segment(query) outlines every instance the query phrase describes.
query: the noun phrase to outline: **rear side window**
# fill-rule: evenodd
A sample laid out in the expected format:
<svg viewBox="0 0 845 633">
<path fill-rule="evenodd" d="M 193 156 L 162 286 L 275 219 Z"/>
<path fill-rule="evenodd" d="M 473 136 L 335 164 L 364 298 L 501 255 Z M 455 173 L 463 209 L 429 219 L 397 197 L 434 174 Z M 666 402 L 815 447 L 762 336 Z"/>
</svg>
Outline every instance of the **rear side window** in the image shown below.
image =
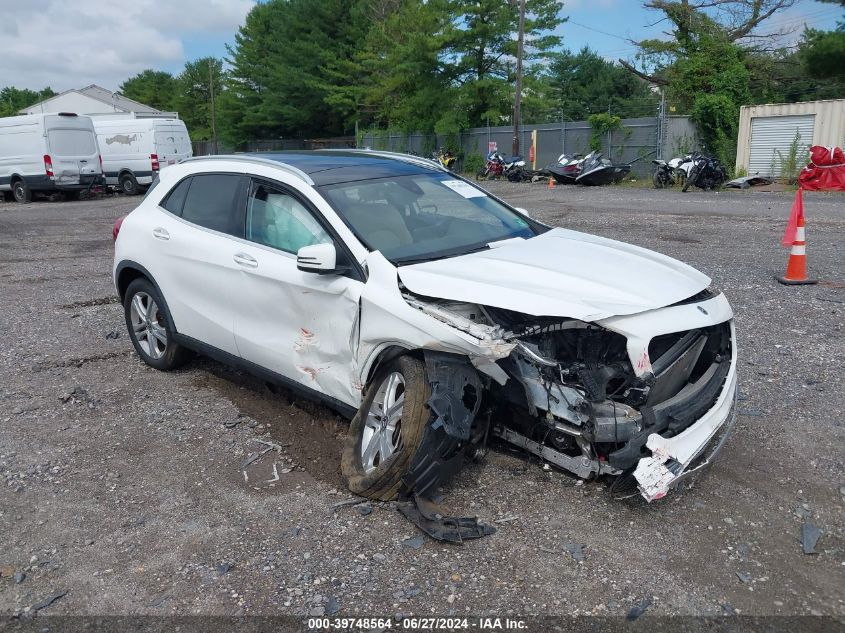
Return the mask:
<svg viewBox="0 0 845 633">
<path fill-rule="evenodd" d="M 203 227 L 238 237 L 243 237 L 243 218 L 242 211 L 248 179 L 242 176 L 226 174 L 211 174 L 207 175 L 197 175 L 192 178 L 182 208 L 181 217 L 185 220 Z"/>
<path fill-rule="evenodd" d="M 47 134 L 51 153 L 56 156 L 90 156 L 97 153 L 97 147 L 94 134 L 91 130 L 79 129 L 57 129 L 49 129 Z"/>
<path fill-rule="evenodd" d="M 192 178 L 186 178 L 179 183 L 176 187 L 175 186 L 160 205 L 176 216 L 181 216 L 184 203 Z M 155 179 L 154 184 L 158 183 L 158 178 Z"/>
</svg>

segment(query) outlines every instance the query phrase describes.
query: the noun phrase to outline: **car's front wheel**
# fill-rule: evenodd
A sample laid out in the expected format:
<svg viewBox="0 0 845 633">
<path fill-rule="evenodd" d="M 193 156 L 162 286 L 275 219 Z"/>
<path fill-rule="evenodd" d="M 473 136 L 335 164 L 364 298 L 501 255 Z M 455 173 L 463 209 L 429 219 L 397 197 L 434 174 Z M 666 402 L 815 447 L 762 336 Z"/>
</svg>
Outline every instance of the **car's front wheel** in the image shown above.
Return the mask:
<svg viewBox="0 0 845 633">
<path fill-rule="evenodd" d="M 175 342 L 172 329 L 166 316 L 166 305 L 153 284 L 146 279 L 140 278 L 130 283 L 125 294 L 124 303 L 125 319 L 130 338 L 136 351 L 145 363 L 157 369 L 165 371 L 172 370 L 183 364 L 187 356 L 187 351 Z"/>
<path fill-rule="evenodd" d="M 344 447 L 341 466 L 345 482 L 352 492 L 369 498 L 388 501 L 395 498 L 398 494 L 427 493 L 445 481 L 451 470 L 444 465 L 462 459 L 463 444 L 447 435 L 442 426 L 436 429 L 431 427 L 434 417 L 427 403 L 431 394 L 424 363 L 410 356 L 401 356 L 385 364 L 370 383 L 359 411 L 352 420 Z"/>
</svg>

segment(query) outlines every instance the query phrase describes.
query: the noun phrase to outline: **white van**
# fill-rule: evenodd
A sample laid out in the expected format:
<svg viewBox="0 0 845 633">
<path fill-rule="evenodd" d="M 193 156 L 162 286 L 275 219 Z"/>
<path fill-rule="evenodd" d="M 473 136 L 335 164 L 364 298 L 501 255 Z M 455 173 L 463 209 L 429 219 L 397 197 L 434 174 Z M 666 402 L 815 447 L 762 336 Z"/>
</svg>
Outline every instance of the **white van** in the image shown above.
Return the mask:
<svg viewBox="0 0 845 633">
<path fill-rule="evenodd" d="M 103 166 L 107 184 L 118 187 L 123 193 L 133 195 L 150 186 L 158 171 L 193 155 L 190 137 L 183 121 L 176 119 L 106 119 L 94 117 L 94 124 L 103 160 Z"/>
<path fill-rule="evenodd" d="M 0 191 L 7 200 L 13 199 L 19 202 L 30 202 L 34 193 L 65 192 L 73 196 L 96 185 L 103 185 L 103 172 L 93 123 L 91 117 L 69 113 L 52 113 L 0 118 Z"/>
</svg>

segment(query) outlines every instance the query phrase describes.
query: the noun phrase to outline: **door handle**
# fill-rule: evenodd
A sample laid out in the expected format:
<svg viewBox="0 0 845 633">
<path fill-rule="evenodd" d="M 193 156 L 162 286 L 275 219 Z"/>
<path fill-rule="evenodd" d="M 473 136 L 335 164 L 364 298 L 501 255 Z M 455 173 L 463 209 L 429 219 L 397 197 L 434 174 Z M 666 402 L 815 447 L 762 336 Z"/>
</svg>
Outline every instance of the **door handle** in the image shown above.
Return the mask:
<svg viewBox="0 0 845 633">
<path fill-rule="evenodd" d="M 169 232 L 163 228 L 158 227 L 153 230 L 152 234 L 155 238 L 163 240 L 169 240 L 170 238 Z"/>
<path fill-rule="evenodd" d="M 258 265 L 258 261 L 251 256 L 245 253 L 237 253 L 233 256 L 233 260 L 238 264 L 245 267 L 252 268 L 256 268 Z"/>
</svg>

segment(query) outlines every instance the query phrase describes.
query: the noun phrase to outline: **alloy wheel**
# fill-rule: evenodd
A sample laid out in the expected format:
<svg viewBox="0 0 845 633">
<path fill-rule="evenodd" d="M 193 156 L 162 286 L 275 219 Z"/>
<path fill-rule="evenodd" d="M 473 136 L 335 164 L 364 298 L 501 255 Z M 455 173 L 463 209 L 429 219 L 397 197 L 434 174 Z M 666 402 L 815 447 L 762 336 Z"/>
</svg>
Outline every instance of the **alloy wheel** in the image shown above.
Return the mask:
<svg viewBox="0 0 845 633">
<path fill-rule="evenodd" d="M 158 359 L 165 355 L 167 348 L 167 334 L 162 314 L 154 299 L 146 293 L 138 292 L 132 297 L 130 315 L 132 330 L 140 348 L 153 359 Z"/>
<path fill-rule="evenodd" d="M 384 378 L 377 391 L 366 417 L 361 442 L 360 456 L 363 469 L 367 474 L 371 472 L 402 448 L 402 435 L 401 422 L 404 405 L 405 381 L 401 373 L 393 372 Z"/>
</svg>

